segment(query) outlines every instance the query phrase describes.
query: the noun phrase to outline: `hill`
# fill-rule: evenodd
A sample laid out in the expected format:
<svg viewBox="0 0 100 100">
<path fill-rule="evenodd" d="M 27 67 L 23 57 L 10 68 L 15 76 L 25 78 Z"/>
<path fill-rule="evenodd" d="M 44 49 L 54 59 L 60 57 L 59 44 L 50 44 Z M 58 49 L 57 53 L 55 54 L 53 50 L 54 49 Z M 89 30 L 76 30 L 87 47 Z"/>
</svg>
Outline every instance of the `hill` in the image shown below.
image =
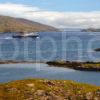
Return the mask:
<svg viewBox="0 0 100 100">
<path fill-rule="evenodd" d="M 24 19 L 20 18 L 15 18 L 7 16 L 4 16 L 0 15 L 0 32 L 29 32 L 44 31 L 57 31 L 59 30 L 55 28 L 50 26 L 46 25 L 36 22 Z"/>
<path fill-rule="evenodd" d="M 93 28 L 89 28 L 87 29 L 83 29 L 82 32 L 100 32 L 100 29 Z"/>
<path fill-rule="evenodd" d="M 0 100 L 100 100 L 100 87 L 98 86 L 96 86 L 84 84 L 77 83 L 73 81 L 64 81 L 50 80 L 34 79 L 30 79 L 26 80 L 23 80 L 12 82 L 1 84 L 0 85 Z"/>
</svg>

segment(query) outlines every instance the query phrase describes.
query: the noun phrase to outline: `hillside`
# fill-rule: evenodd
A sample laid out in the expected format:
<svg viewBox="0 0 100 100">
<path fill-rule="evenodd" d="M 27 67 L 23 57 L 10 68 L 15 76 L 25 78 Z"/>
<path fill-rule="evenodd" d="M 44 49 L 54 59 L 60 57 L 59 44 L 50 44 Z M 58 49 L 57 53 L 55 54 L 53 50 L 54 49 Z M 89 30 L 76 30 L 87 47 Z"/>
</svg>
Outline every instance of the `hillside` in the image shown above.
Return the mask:
<svg viewBox="0 0 100 100">
<path fill-rule="evenodd" d="M 83 29 L 82 32 L 100 32 L 100 29 L 93 28 L 89 28 L 87 29 Z"/>
<path fill-rule="evenodd" d="M 29 32 L 44 31 L 57 31 L 59 30 L 55 28 L 47 25 L 42 24 L 28 20 L 20 18 L 16 18 L 5 16 L 0 15 L 0 32 Z"/>
<path fill-rule="evenodd" d="M 29 80 L 24 80 L 18 81 L 2 84 L 0 84 L 0 100 L 100 100 L 100 87 L 96 86 L 95 86 L 84 84 L 77 83 L 73 81 L 65 81 L 49 80 L 33 79 L 27 79 Z"/>
</svg>

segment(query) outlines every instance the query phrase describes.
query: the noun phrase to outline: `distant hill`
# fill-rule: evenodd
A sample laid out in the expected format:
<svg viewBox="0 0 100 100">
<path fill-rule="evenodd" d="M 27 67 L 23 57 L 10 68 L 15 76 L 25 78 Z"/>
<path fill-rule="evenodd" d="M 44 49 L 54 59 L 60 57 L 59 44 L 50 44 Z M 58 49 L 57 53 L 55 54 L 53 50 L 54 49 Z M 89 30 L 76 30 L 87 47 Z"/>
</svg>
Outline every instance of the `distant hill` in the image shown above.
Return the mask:
<svg viewBox="0 0 100 100">
<path fill-rule="evenodd" d="M 79 28 L 60 28 L 61 31 L 70 32 L 79 32 L 83 29 Z"/>
<path fill-rule="evenodd" d="M 57 31 L 59 30 L 55 28 L 50 26 L 46 25 L 36 22 L 24 19 L 20 18 L 15 18 L 7 16 L 4 16 L 0 15 L 0 32 L 29 32 L 44 31 Z"/>
<path fill-rule="evenodd" d="M 89 29 L 84 29 L 81 31 L 86 32 L 100 32 L 100 29 L 92 28 L 87 28 Z"/>
</svg>

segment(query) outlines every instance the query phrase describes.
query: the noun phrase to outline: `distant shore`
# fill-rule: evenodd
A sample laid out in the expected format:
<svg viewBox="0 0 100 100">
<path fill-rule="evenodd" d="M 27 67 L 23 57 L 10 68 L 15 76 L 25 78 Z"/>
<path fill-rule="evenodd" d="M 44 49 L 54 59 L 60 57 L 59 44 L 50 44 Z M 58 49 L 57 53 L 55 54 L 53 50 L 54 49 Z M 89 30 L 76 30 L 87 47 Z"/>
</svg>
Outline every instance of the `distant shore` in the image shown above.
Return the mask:
<svg viewBox="0 0 100 100">
<path fill-rule="evenodd" d="M 15 64 L 26 63 L 26 64 L 29 63 L 29 64 L 34 63 L 46 63 L 42 61 L 22 61 L 10 60 L 3 60 L 5 61 L 0 61 L 0 64 Z"/>
<path fill-rule="evenodd" d="M 81 71 L 93 71 L 100 72 L 100 62 L 79 62 L 75 61 L 77 62 L 73 61 L 75 62 L 67 61 L 47 61 L 49 62 L 41 61 L 18 61 L 8 60 L 6 61 L 0 61 L 0 64 L 26 64 L 39 63 L 45 63 L 49 65 L 50 65 L 51 68 L 53 66 L 60 67 L 68 68 Z"/>
<path fill-rule="evenodd" d="M 54 66 L 68 68 L 73 69 L 81 71 L 100 71 L 100 62 L 77 62 L 63 61 L 50 61 L 46 63 L 49 65 L 53 65 Z"/>
</svg>

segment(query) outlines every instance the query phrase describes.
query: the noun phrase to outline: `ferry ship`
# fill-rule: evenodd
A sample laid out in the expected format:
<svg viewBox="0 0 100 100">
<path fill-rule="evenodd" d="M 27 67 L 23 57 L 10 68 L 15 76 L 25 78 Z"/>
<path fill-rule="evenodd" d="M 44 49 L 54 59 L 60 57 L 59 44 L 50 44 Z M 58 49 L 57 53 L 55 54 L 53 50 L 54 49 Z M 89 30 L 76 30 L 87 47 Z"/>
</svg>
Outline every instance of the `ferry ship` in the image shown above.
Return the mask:
<svg viewBox="0 0 100 100">
<path fill-rule="evenodd" d="M 30 33 L 22 33 L 11 36 L 14 38 L 27 38 L 25 37 L 35 38 L 39 37 L 39 36 L 38 32 L 34 32 Z"/>
</svg>

